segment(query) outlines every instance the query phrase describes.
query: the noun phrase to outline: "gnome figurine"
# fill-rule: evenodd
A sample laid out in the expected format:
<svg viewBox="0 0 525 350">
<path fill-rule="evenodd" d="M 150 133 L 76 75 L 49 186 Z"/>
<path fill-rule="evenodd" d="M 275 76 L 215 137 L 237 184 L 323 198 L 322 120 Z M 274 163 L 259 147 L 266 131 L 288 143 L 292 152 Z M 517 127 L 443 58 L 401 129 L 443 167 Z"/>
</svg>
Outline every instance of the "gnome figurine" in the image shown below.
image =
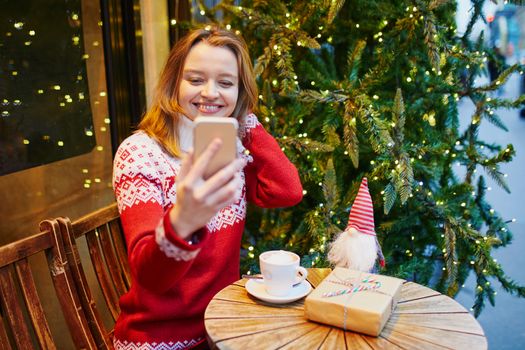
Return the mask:
<svg viewBox="0 0 525 350">
<path fill-rule="evenodd" d="M 349 219 L 346 229 L 338 235 L 335 241 L 331 243 L 328 255 L 328 260 L 335 266 L 339 266 L 361 271 L 366 272 L 371 272 L 375 264 L 376 259 L 379 258 L 380 265 L 384 267 L 385 263 L 381 248 L 377 240 L 375 230 L 372 199 L 369 192 L 367 178 L 363 178 L 358 193 L 350 210 Z"/>
</svg>

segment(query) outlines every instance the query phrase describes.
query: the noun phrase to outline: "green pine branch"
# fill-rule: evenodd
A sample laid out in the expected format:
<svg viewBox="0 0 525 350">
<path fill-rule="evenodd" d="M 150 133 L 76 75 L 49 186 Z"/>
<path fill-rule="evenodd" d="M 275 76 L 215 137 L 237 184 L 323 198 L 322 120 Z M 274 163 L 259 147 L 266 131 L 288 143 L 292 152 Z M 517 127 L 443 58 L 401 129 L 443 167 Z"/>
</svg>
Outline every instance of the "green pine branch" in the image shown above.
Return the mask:
<svg viewBox="0 0 525 350">
<path fill-rule="evenodd" d="M 345 101 L 345 110 L 343 120 L 344 125 L 343 132 L 344 141 L 346 145 L 346 151 L 350 157 L 355 168 L 358 168 L 359 164 L 359 142 L 357 134 L 357 120 L 358 110 L 357 112 L 355 106 L 350 100 Z"/>
<path fill-rule="evenodd" d="M 455 295 L 459 289 L 458 276 L 458 269 L 457 267 L 458 263 L 456 245 L 456 234 L 451 224 L 447 221 L 444 226 L 445 251 L 444 256 L 446 272 L 443 276 L 446 278 L 447 292 L 448 295 Z"/>
<path fill-rule="evenodd" d="M 334 166 L 332 158 L 330 158 L 327 163 L 324 176 L 323 187 L 323 191 L 325 202 L 326 203 L 324 206 L 328 212 L 332 211 L 332 210 L 336 209 L 339 201 L 339 192 L 337 186 L 336 172 Z"/>
</svg>

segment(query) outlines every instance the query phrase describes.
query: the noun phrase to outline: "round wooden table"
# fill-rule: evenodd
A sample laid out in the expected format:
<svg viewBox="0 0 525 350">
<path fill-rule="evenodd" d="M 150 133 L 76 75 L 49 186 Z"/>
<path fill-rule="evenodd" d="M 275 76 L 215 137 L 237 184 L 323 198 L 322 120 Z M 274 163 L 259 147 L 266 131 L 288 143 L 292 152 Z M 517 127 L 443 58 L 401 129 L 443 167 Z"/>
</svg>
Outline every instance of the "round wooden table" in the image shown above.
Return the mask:
<svg viewBox="0 0 525 350">
<path fill-rule="evenodd" d="M 212 349 L 265 349 L 437 349 L 466 349 L 470 350 L 487 349 L 487 343 L 483 330 L 477 321 L 467 310 L 454 300 L 431 289 L 412 282 L 405 282 L 402 288 L 400 301 L 379 337 L 373 337 L 310 321 L 304 317 L 303 303 L 304 299 L 288 304 L 276 305 L 263 302 L 248 294 L 244 287 L 247 280 L 243 279 L 223 289 L 212 300 L 205 311 L 205 324 L 209 344 Z M 315 287 L 330 273 L 331 269 L 308 269 L 308 281 Z"/>
</svg>

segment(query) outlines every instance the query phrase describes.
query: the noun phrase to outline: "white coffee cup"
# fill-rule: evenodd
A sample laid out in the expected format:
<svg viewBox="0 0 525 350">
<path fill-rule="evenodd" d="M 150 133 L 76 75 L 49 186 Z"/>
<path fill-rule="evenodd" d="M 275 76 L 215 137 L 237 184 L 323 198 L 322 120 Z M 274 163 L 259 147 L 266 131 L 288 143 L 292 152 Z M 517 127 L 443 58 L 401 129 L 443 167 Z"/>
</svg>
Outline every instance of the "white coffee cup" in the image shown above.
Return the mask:
<svg viewBox="0 0 525 350">
<path fill-rule="evenodd" d="M 291 292 L 294 284 L 304 281 L 307 276 L 307 270 L 299 265 L 300 261 L 300 257 L 296 254 L 292 252 L 281 250 L 273 250 L 260 254 L 259 259 L 260 267 L 267 293 L 274 296 L 286 296 Z"/>
</svg>

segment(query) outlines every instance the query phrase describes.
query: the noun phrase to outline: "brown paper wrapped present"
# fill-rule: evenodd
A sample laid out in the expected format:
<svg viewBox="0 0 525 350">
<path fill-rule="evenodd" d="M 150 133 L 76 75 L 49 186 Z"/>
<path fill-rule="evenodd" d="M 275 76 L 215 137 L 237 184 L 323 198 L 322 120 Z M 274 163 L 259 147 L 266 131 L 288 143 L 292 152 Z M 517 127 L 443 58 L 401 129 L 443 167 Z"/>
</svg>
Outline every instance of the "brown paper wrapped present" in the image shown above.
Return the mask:
<svg viewBox="0 0 525 350">
<path fill-rule="evenodd" d="M 339 327 L 345 329 L 370 335 L 378 336 L 389 318 L 398 301 L 403 280 L 396 278 L 368 273 L 336 267 L 317 287 L 314 291 L 309 294 L 304 303 L 305 316 L 310 320 Z"/>
</svg>

